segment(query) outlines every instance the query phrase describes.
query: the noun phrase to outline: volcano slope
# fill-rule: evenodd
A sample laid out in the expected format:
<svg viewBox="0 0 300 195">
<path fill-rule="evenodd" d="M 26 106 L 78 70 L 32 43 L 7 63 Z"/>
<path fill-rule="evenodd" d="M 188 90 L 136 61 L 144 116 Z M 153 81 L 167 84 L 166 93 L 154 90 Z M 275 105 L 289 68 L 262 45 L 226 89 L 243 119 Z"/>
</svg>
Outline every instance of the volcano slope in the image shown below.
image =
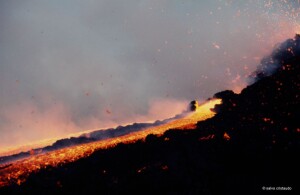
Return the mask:
<svg viewBox="0 0 300 195">
<path fill-rule="evenodd" d="M 224 103 L 215 107 L 216 115 L 212 118 L 198 123 L 195 130 L 169 130 L 161 136 L 148 135 L 145 141 L 138 141 L 133 144 L 118 144 L 116 147 L 97 151 L 88 157 L 80 159 L 74 162 L 56 167 L 49 167 L 31 175 L 24 184 L 0 188 L 0 194 L 89 194 L 93 193 L 106 194 L 151 194 L 155 193 L 164 194 L 264 194 L 268 191 L 278 190 L 285 190 L 292 194 L 300 193 L 299 166 L 300 142 L 299 109 L 300 87 L 300 37 L 296 35 L 295 39 L 290 39 L 280 45 L 267 60 L 263 61 L 260 67 L 255 74 L 256 82 L 246 88 L 239 94 L 235 94 L 231 91 L 225 91 L 215 94 L 215 98 L 221 98 Z"/>
</svg>

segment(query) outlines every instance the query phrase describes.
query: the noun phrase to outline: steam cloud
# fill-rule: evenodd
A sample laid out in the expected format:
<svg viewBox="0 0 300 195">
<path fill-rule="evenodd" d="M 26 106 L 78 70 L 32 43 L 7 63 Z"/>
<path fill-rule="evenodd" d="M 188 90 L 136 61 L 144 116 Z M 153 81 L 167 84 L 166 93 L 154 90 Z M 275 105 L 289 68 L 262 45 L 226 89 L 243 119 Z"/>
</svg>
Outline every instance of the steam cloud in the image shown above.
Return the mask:
<svg viewBox="0 0 300 195">
<path fill-rule="evenodd" d="M 169 1 L 165 0 L 123 1 L 112 0 L 92 1 L 64 1 L 10 0 L 12 1 L 0 1 L 0 148 L 63 135 L 87 129 L 97 129 L 120 124 L 171 117 L 185 109 L 189 101 L 195 99 L 205 99 L 218 91 L 226 89 L 242 89 L 247 82 L 248 76 L 254 71 L 259 60 L 268 53 L 275 44 L 293 35 L 298 27 L 288 15 L 282 13 L 282 4 L 270 7 L 263 1 L 250 0 L 241 2 L 221 1 Z M 285 9 L 298 8 L 293 1 L 286 3 Z"/>
</svg>

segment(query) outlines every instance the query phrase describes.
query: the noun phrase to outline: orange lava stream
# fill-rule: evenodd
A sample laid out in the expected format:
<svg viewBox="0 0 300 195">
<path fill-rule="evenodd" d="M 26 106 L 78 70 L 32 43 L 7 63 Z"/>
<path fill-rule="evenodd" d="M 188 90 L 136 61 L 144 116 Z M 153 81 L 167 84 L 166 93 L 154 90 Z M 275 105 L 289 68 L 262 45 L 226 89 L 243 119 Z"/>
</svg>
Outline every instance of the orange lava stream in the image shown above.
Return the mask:
<svg viewBox="0 0 300 195">
<path fill-rule="evenodd" d="M 170 129 L 181 129 L 190 128 L 196 125 L 197 122 L 213 117 L 215 114 L 211 109 L 217 104 L 221 103 L 221 99 L 213 99 L 199 106 L 196 111 L 189 114 L 180 119 L 176 119 L 168 123 L 146 129 L 141 131 L 135 132 L 122 136 L 94 142 L 83 144 L 61 149 L 54 151 L 29 157 L 29 158 L 17 161 L 8 166 L 0 168 L 0 187 L 7 186 L 15 183 L 19 185 L 26 180 L 28 176 L 32 173 L 49 166 L 55 167 L 69 162 L 73 162 L 83 157 L 86 157 L 90 155 L 95 151 L 101 149 L 106 149 L 115 146 L 120 143 L 132 143 L 136 141 L 141 139 L 145 139 L 147 135 L 151 134 L 162 135 L 166 131 Z"/>
</svg>

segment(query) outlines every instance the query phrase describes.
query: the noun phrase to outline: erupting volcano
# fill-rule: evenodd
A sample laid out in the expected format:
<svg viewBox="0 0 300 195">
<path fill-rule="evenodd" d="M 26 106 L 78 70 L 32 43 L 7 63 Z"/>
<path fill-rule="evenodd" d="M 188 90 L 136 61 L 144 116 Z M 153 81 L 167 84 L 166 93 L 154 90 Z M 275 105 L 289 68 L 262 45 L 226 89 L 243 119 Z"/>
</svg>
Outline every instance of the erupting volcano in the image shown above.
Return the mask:
<svg viewBox="0 0 300 195">
<path fill-rule="evenodd" d="M 293 179 L 300 173 L 298 154 L 300 150 L 299 101 L 300 93 L 300 36 L 296 35 L 294 39 L 289 39 L 276 47 L 270 56 L 264 58 L 251 78 L 253 84 L 249 85 L 238 94 L 228 90 L 216 93 L 213 98 L 198 106 L 198 101 L 192 101 L 188 107 L 190 111 L 164 121 L 159 124 L 155 124 L 134 132 L 111 138 L 73 146 L 69 146 L 49 152 L 35 155 L 34 151 L 29 158 L 2 165 L 0 171 L 0 193 L 16 194 L 20 192 L 33 194 L 76 193 L 83 189 L 83 193 L 100 192 L 117 194 L 121 192 L 130 193 L 138 193 L 143 189 L 147 188 L 149 193 L 161 192 L 168 193 L 174 190 L 181 193 L 189 191 L 205 193 L 220 193 L 224 191 L 232 193 L 240 192 L 248 186 L 253 186 L 247 191 L 251 194 L 256 194 L 265 190 L 279 190 L 298 191 L 299 182 Z M 73 185 L 79 182 L 81 185 Z"/>
<path fill-rule="evenodd" d="M 299 161 L 300 145 L 300 44 L 299 25 L 300 1 L 284 0 L 253 0 L 237 1 L 227 0 L 193 1 L 152 0 L 134 1 L 89 0 L 83 1 L 38 1 L 32 0 L 0 1 L 0 194 L 38 194 L 177 194 L 263 194 L 267 191 L 284 191 L 300 195 L 300 182 L 296 179 L 300 174 Z"/>
</svg>

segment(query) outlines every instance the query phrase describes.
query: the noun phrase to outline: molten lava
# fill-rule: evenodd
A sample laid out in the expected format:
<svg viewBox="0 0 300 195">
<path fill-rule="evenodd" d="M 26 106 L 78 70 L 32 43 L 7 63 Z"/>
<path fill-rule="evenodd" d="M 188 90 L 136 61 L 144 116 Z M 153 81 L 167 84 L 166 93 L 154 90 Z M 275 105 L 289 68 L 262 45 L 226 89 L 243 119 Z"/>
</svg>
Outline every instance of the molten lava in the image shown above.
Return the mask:
<svg viewBox="0 0 300 195">
<path fill-rule="evenodd" d="M 20 160 L 8 165 L 4 165 L 0 166 L 0 187 L 1 187 L 13 184 L 17 184 L 19 185 L 26 180 L 31 173 L 39 171 L 39 170 L 49 166 L 55 167 L 65 163 L 73 162 L 81 158 L 86 157 L 90 155 L 97 150 L 110 148 L 115 146 L 120 143 L 132 143 L 136 141 L 141 139 L 145 139 L 147 135 L 151 134 L 162 135 L 166 131 L 170 129 L 184 129 L 191 128 L 195 127 L 196 123 L 203 120 L 213 117 L 215 114 L 211 109 L 217 104 L 221 103 L 221 99 L 215 99 L 204 103 L 204 104 L 198 106 L 196 110 L 185 116 L 179 119 L 172 120 L 171 122 L 143 130 L 144 131 L 135 132 L 122 136 L 108 139 L 75 146 L 70 147 L 61 149 L 43 154 L 34 155 L 26 159 Z"/>
</svg>

